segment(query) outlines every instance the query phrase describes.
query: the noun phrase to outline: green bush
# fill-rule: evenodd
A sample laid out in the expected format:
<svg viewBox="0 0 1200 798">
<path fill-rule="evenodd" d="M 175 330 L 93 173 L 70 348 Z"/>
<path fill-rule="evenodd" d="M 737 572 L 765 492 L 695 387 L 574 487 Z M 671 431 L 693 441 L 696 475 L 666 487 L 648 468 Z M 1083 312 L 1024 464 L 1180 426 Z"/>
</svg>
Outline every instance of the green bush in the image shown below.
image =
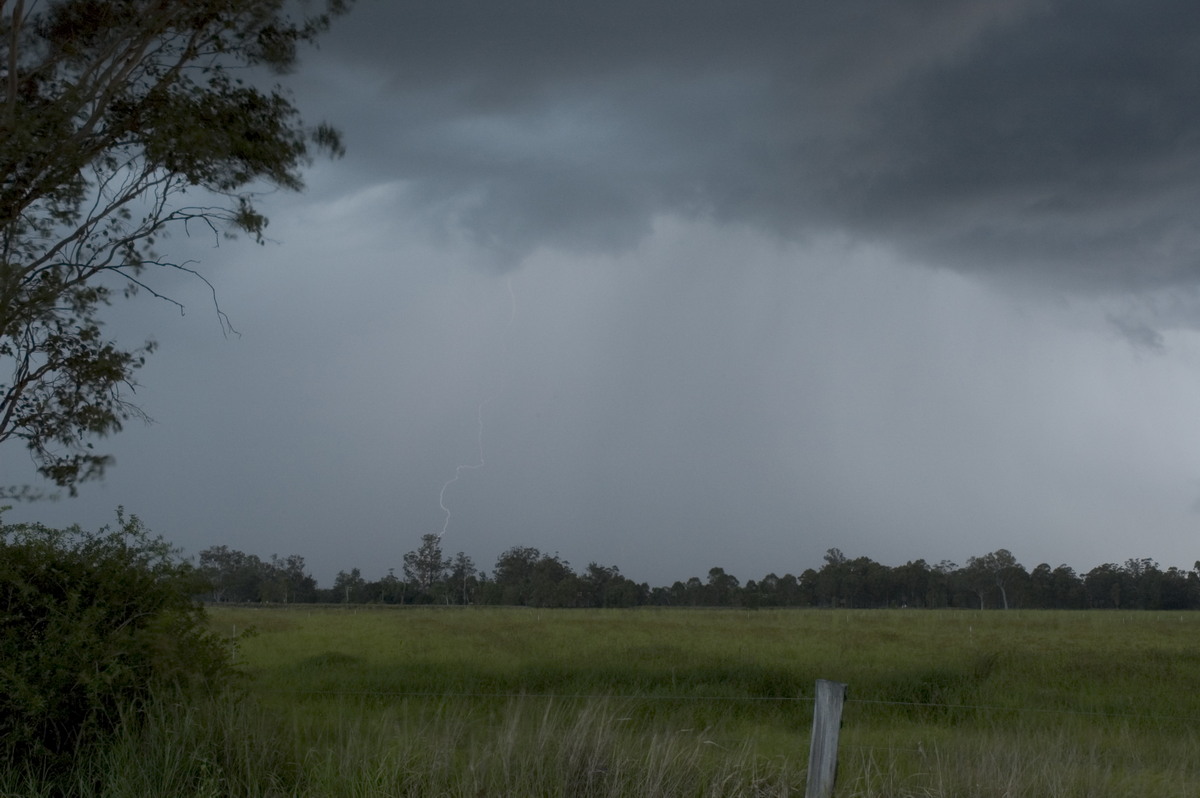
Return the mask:
<svg viewBox="0 0 1200 798">
<path fill-rule="evenodd" d="M 61 531 L 36 524 L 0 524 L 0 754 L 12 762 L 46 763 L 72 754 L 104 737 L 123 718 L 134 717 L 153 691 L 161 688 L 210 689 L 223 684 L 232 673 L 227 645 L 206 629 L 203 607 L 191 598 L 203 590 L 203 582 L 191 566 L 179 560 L 176 550 L 160 537 L 150 534 L 137 517 L 118 510 L 116 530 L 107 526 L 90 533 L 75 526 Z"/>
</svg>

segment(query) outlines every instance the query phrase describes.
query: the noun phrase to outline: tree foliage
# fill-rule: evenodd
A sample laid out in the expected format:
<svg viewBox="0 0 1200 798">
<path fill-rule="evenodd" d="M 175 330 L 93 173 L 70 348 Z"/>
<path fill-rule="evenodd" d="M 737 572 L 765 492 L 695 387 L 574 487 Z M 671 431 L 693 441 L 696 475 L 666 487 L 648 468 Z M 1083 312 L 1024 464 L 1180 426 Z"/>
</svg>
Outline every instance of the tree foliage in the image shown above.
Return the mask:
<svg viewBox="0 0 1200 798">
<path fill-rule="evenodd" d="M 214 601 L 249 602 L 265 601 L 282 603 L 311 601 L 315 599 L 316 581 L 306 570 L 304 558 L 298 555 L 283 557 L 273 554 L 268 561 L 223 545 L 208 548 L 199 553 L 199 570 L 210 586 L 209 598 Z"/>
<path fill-rule="evenodd" d="M 390 569 L 385 577 L 372 582 L 357 568 L 339 572 L 332 588 L 320 589 L 310 575 L 304 574 L 305 590 L 294 590 L 289 601 L 401 604 L 482 604 L 558 608 L 611 608 L 649 605 L 687 607 L 962 608 L 979 609 L 1134 609 L 1157 610 L 1200 609 L 1200 560 L 1191 571 L 1173 567 L 1163 569 L 1151 559 L 1131 559 L 1122 564 L 1107 563 L 1081 575 L 1065 563 L 1053 568 L 1045 562 L 1028 571 L 1007 548 L 968 558 L 965 567 L 945 559 L 933 565 L 921 558 L 891 567 L 864 556 L 850 558 L 837 548 L 828 550 L 819 569 L 807 568 L 798 575 L 770 573 L 744 583 L 720 566 L 708 569 L 706 579 L 697 576 L 658 587 L 632 581 L 616 567 L 591 562 L 579 573 L 562 557 L 525 546 L 514 546 L 499 554 L 490 575 L 477 570 L 472 559 L 462 551 L 447 560 L 436 535 L 423 535 L 419 548 L 404 555 L 405 582 Z M 237 600 L 278 601 L 265 586 L 272 564 L 304 562 L 297 555 L 264 563 L 254 556 L 220 547 L 200 553 L 205 574 L 217 551 L 229 567 L 212 573 L 214 585 L 242 585 Z M 424 585 L 420 576 L 422 561 L 432 567 Z M 220 596 L 232 599 L 232 587 Z"/>
<path fill-rule="evenodd" d="M 982 608 L 988 590 L 993 587 L 999 591 L 1002 608 L 1009 609 L 1008 593 L 1007 586 L 1015 580 L 1028 576 L 1019 565 L 1013 555 L 1006 549 L 1000 549 L 985 555 L 969 558 L 966 571 L 973 586 L 979 595 Z"/>
<path fill-rule="evenodd" d="M 0 752 L 14 761 L 43 761 L 70 755 L 80 745 L 94 741 L 160 687 L 188 688 L 223 682 L 231 672 L 226 644 L 207 631 L 203 610 L 191 597 L 203 589 L 203 581 L 192 567 L 180 561 L 169 544 L 149 532 L 136 517 L 118 512 L 118 527 L 89 532 L 76 527 L 58 531 L 36 524 L 0 525 Z"/>
<path fill-rule="evenodd" d="M 42 478 L 73 491 L 78 482 L 99 476 L 112 459 L 93 450 L 93 439 L 121 430 L 123 422 L 142 414 L 127 398 L 153 343 L 127 348 L 105 336 L 100 313 L 115 297 L 145 291 L 154 294 L 155 269 L 193 270 L 158 254 L 162 234 L 174 227 L 245 232 L 260 240 L 268 220 L 254 207 L 255 190 L 266 186 L 301 189 L 300 171 L 315 150 L 342 152 L 337 132 L 326 125 L 307 127 L 281 86 L 263 90 L 244 82 L 251 68 L 284 73 L 295 65 L 299 45 L 314 40 L 352 0 L 325 0 L 322 11 L 293 17 L 289 0 L 47 0 L 0 2 L 0 441 L 22 441 Z"/>
<path fill-rule="evenodd" d="M 443 556 L 440 537 L 435 534 L 426 534 L 422 536 L 421 544 L 417 550 L 406 553 L 403 558 L 403 572 L 408 583 L 414 585 L 421 593 L 429 593 L 434 585 L 444 581 L 451 561 Z"/>
</svg>

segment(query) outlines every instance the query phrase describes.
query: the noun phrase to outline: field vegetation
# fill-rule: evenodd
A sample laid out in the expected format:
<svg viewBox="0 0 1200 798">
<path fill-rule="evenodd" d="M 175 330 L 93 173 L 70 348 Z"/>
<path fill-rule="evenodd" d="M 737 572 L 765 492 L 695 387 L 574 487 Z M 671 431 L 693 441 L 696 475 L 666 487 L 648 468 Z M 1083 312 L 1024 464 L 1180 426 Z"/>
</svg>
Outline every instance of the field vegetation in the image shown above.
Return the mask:
<svg viewBox="0 0 1200 798">
<path fill-rule="evenodd" d="M 237 639 L 237 658 L 246 675 L 242 702 L 219 697 L 203 705 L 161 703 L 137 732 L 132 730 L 90 763 L 97 795 L 574 796 L 803 796 L 814 681 L 829 677 L 849 684 L 841 747 L 838 796 L 1196 796 L 1200 786 L 1200 616 L 1188 613 L 775 610 L 565 610 L 306 606 L 298 608 L 220 608 L 211 613 L 214 631 Z"/>
</svg>

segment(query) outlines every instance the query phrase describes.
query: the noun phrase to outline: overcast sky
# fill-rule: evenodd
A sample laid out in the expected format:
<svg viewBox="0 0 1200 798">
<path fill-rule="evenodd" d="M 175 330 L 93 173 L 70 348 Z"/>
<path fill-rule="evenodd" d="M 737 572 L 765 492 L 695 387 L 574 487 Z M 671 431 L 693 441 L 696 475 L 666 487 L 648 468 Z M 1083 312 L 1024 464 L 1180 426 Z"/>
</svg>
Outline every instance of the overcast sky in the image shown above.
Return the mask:
<svg viewBox="0 0 1200 798">
<path fill-rule="evenodd" d="M 153 419 L 106 442 L 118 462 L 102 483 L 84 485 L 78 498 L 15 507 L 5 518 L 99 526 L 121 505 L 191 553 L 219 543 L 260 555 L 301 553 L 322 585 L 352 566 L 377 579 L 431 532 L 490 571 L 498 553 L 516 544 L 558 553 L 580 569 L 593 560 L 661 585 L 721 566 L 744 581 L 819 566 L 828 547 L 894 565 L 913 559 L 957 561 L 1006 547 L 1026 566 L 1066 563 L 1080 570 L 1137 556 L 1190 569 L 1200 550 L 1200 5 L 1172 0 L 977 1 L 659 0 L 363 0 L 287 81 L 308 119 L 342 127 L 348 157 L 313 165 L 304 194 L 265 196 L 270 245 L 177 235 L 162 249 L 197 260 L 241 336 L 223 337 L 205 285 L 171 277 L 159 284 L 187 304 L 187 313 L 146 296 L 113 309 L 109 331 L 132 344 L 152 335 L 161 347 L 141 374 L 137 399 Z M 30 482 L 33 469 L 17 447 L 4 453 L 0 482 Z"/>
</svg>

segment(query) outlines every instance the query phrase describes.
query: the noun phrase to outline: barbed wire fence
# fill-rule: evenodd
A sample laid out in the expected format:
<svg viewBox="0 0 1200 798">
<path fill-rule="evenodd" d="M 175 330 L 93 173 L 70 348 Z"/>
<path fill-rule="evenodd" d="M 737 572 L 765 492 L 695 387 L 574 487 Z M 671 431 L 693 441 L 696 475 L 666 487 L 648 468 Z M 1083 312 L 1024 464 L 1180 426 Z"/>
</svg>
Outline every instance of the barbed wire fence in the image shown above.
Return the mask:
<svg viewBox="0 0 1200 798">
<path fill-rule="evenodd" d="M 659 701 L 732 702 L 774 702 L 812 705 L 816 700 L 814 696 L 735 696 L 680 694 L 676 695 L 629 693 L 509 691 L 366 690 L 332 689 L 256 688 L 255 693 L 269 695 L 369 696 L 404 698 L 541 699 Z M 1200 726 L 1200 716 L 1172 714 L 1119 712 L 988 704 L 949 703 L 874 699 L 858 699 L 847 697 L 845 703 L 850 706 L 885 706 L 952 711 L 970 711 L 990 713 L 1020 713 L 1090 717 L 1098 718 L 1188 722 Z"/>
</svg>

